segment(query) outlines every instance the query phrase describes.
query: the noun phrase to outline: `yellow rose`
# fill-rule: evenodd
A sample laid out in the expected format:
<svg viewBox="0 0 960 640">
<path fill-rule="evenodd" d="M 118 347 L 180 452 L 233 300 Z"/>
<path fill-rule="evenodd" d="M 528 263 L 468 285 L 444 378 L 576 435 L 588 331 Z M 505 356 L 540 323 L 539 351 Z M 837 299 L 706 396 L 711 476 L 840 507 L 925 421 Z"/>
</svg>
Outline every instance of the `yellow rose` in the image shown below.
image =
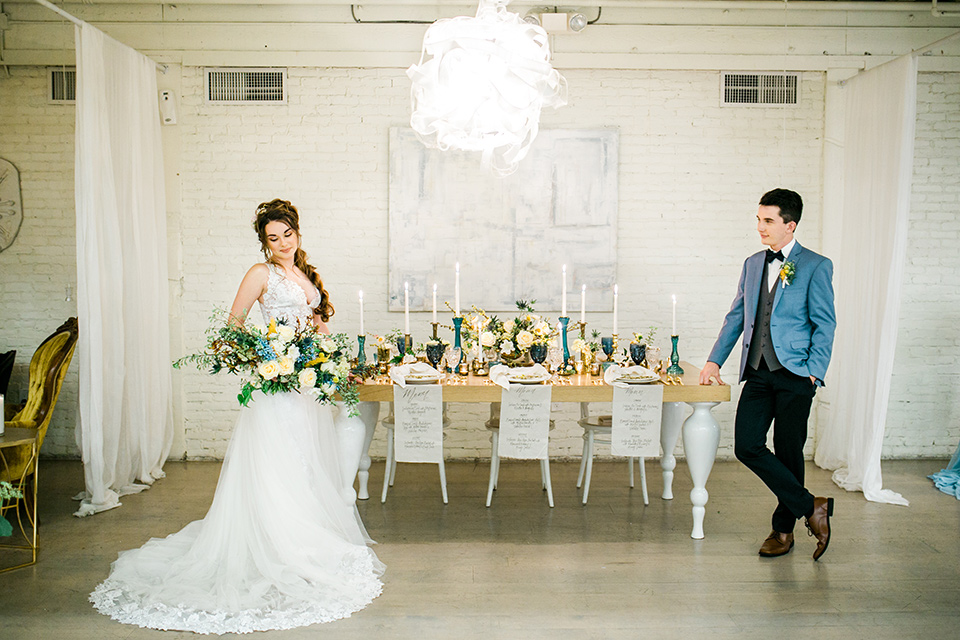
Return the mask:
<svg viewBox="0 0 960 640">
<path fill-rule="evenodd" d="M 516 341 L 519 348 L 524 349 L 528 349 L 533 343 L 533 336 L 528 330 L 523 330 L 518 333 Z"/>
<path fill-rule="evenodd" d="M 298 376 L 298 381 L 301 388 L 313 388 L 316 383 L 316 374 L 315 370 L 311 368 L 308 368 L 301 371 Z"/>
<path fill-rule="evenodd" d="M 277 361 L 279 366 L 279 371 L 281 375 L 286 375 L 290 374 L 294 372 L 294 359 L 287 357 L 282 357 Z"/>
<path fill-rule="evenodd" d="M 258 367 L 258 372 L 261 377 L 268 380 L 271 380 L 277 377 L 280 373 L 280 365 L 274 360 L 270 360 L 261 363 Z"/>
</svg>

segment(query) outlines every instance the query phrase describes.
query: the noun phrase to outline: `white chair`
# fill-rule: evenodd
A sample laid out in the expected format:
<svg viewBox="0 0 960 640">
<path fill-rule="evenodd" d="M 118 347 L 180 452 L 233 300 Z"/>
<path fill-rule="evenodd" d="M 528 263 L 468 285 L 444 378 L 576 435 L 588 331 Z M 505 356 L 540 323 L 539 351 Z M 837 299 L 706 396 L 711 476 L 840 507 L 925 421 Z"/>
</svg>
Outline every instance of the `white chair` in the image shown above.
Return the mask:
<svg viewBox="0 0 960 640">
<path fill-rule="evenodd" d="M 582 502 L 585 506 L 588 499 L 596 444 L 611 444 L 612 416 L 608 415 L 591 416 L 589 412 L 589 402 L 580 403 L 581 417 L 578 423 L 584 430 L 583 439 L 583 450 L 577 484 L 577 488 L 583 487 Z M 638 460 L 643 501 L 645 505 L 649 504 L 645 470 L 645 459 L 641 457 Z M 634 458 L 630 456 L 628 460 L 629 468 L 629 487 L 634 488 Z"/>
<path fill-rule="evenodd" d="M 500 460 L 498 452 L 501 403 L 495 402 L 490 404 L 490 417 L 485 423 L 485 428 L 491 432 L 491 465 L 486 504 L 487 508 L 491 506 L 493 492 L 497 487 L 500 465 Z M 548 504 L 550 508 L 554 507 L 553 494 L 548 457 L 540 461 L 542 489 L 547 492 Z M 555 426 L 554 420 L 550 420 L 549 429 L 553 430 Z"/>
<path fill-rule="evenodd" d="M 397 464 L 394 446 L 394 427 L 395 423 L 394 402 L 389 402 L 390 407 L 388 415 L 382 419 L 382 424 L 387 430 L 387 449 L 383 488 L 381 498 L 381 503 L 385 503 L 389 487 L 394 486 Z M 448 498 L 444 463 L 442 455 L 439 464 L 439 471 L 443 504 L 448 504 Z M 442 425 L 444 429 L 451 423 L 447 413 L 447 403 L 443 403 Z"/>
</svg>

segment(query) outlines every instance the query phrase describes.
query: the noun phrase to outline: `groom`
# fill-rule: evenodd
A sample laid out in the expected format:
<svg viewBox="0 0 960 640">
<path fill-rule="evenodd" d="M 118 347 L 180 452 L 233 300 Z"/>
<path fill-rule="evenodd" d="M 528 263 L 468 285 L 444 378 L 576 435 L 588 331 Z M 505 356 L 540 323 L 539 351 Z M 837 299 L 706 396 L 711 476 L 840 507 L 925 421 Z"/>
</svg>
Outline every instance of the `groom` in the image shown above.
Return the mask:
<svg viewBox="0 0 960 640">
<path fill-rule="evenodd" d="M 812 558 L 817 561 L 829 546 L 833 498 L 814 497 L 804 486 L 804 446 L 807 435 L 807 419 L 817 387 L 822 386 L 831 354 L 836 325 L 831 260 L 801 246 L 793 237 L 802 213 L 802 199 L 796 192 L 776 188 L 763 195 L 759 203 L 757 228 L 762 243 L 770 248 L 749 257 L 744 264 L 734 302 L 724 320 L 720 333 L 700 376 L 700 385 L 711 384 L 711 378 L 723 385 L 719 370 L 742 333 L 743 337 L 740 365 L 740 380 L 745 382 L 737 409 L 735 428 L 735 456 L 753 471 L 780 500 L 772 517 L 773 530 L 758 551 L 763 557 L 786 555 L 794 545 L 793 528 L 800 517 L 806 518 L 806 525 L 818 543 Z M 766 438 L 772 422 L 774 451 L 767 449 Z"/>
</svg>

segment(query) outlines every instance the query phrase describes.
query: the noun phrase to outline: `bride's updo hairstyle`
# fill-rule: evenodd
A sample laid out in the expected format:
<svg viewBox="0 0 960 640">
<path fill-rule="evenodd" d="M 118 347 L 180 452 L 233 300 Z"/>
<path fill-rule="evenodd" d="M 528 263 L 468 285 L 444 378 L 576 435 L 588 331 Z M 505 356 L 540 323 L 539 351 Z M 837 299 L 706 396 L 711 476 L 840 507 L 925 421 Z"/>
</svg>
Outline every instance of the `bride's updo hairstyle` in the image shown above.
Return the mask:
<svg viewBox="0 0 960 640">
<path fill-rule="evenodd" d="M 276 221 L 286 224 L 296 233 L 298 240 L 298 247 L 295 254 L 294 265 L 303 272 L 320 292 L 320 301 L 316 311 L 324 322 L 328 321 L 335 313 L 334 307 L 329 300 L 329 294 L 325 289 L 318 273 L 314 267 L 308 263 L 306 254 L 299 245 L 300 235 L 298 210 L 289 202 L 279 199 L 275 199 L 258 205 L 253 226 L 261 243 L 261 249 L 267 262 L 280 266 L 268 247 L 266 228 L 268 223 Z"/>
</svg>

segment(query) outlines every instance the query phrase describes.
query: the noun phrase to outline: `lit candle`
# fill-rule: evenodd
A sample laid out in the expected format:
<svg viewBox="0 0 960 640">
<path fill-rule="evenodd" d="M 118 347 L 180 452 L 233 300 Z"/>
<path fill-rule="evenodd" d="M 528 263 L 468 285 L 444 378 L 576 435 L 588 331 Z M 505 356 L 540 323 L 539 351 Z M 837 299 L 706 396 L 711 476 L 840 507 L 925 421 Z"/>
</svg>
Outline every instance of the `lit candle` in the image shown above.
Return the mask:
<svg viewBox="0 0 960 640">
<path fill-rule="evenodd" d="M 437 322 L 437 285 L 436 282 L 433 286 L 432 309 L 432 322 L 435 323 Z"/>
<path fill-rule="evenodd" d="M 562 267 L 562 276 L 561 317 L 567 317 L 567 269 L 565 263 Z"/>
<path fill-rule="evenodd" d="M 618 335 L 618 285 L 614 284 L 613 305 L 613 335 Z"/>
<path fill-rule="evenodd" d="M 581 290 L 581 307 L 580 320 L 581 324 L 585 324 L 585 304 L 586 286 L 584 283 Z"/>
<path fill-rule="evenodd" d="M 359 292 L 359 310 L 360 324 L 359 335 L 365 335 L 364 326 L 364 314 L 363 293 L 361 289 Z"/>
<path fill-rule="evenodd" d="M 675 294 L 672 297 L 672 335 L 677 335 L 676 322 L 676 314 L 677 298 Z"/>
<path fill-rule="evenodd" d="M 410 331 L 409 322 L 409 283 L 405 281 L 404 289 L 405 288 L 404 318 L 404 331 L 405 335 L 409 335 Z"/>
<path fill-rule="evenodd" d="M 458 261 L 456 264 L 455 289 L 455 315 L 460 317 L 460 266 Z"/>
</svg>

